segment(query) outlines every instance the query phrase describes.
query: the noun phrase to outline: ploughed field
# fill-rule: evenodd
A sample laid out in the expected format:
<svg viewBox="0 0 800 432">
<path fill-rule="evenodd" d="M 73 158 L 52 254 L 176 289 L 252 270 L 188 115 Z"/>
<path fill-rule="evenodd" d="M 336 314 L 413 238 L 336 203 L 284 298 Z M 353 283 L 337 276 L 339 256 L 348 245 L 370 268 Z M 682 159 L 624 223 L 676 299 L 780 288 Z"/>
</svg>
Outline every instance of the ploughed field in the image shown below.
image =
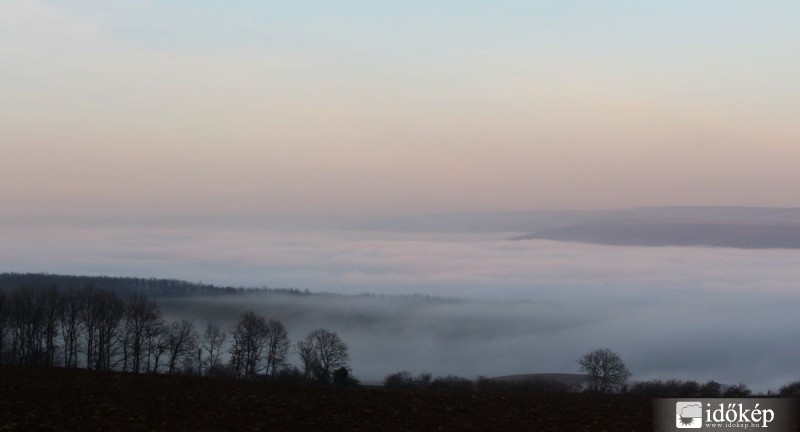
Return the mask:
<svg viewBox="0 0 800 432">
<path fill-rule="evenodd" d="M 646 431 L 652 429 L 651 399 L 641 397 L 576 394 L 510 393 L 462 393 L 395 391 L 373 388 L 342 389 L 305 385 L 280 385 L 271 383 L 159 375 L 138 375 L 108 372 L 0 366 L 0 431 L 75 430 L 114 431 L 118 430 L 165 431 L 199 430 L 240 431 L 412 431 L 416 430 L 581 431 Z"/>
</svg>

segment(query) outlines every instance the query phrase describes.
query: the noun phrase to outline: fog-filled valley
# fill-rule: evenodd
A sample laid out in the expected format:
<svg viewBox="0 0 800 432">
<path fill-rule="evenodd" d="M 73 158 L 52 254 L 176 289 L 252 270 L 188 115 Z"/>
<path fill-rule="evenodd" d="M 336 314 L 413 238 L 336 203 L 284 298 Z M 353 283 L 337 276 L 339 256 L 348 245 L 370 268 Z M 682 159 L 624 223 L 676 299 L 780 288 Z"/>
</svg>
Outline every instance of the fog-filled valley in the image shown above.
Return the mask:
<svg viewBox="0 0 800 432">
<path fill-rule="evenodd" d="M 800 396 L 800 91 L 800 2 L 472 1 L 284 1 L 250 2 L 0 0 L 0 430 L 463 431 L 631 431 L 678 427 L 768 427 L 743 414 L 776 413 L 772 431 L 799 420 L 771 403 Z M 743 422 L 729 420 L 735 408 L 719 406 L 724 425 L 701 399 L 730 398 Z M 679 408 L 652 402 L 673 397 L 688 404 Z"/>
<path fill-rule="evenodd" d="M 609 347 L 620 354 L 632 371 L 634 380 L 677 378 L 748 384 L 754 390 L 774 389 L 797 378 L 796 363 L 800 350 L 792 341 L 800 324 L 796 311 L 800 305 L 800 257 L 792 249 L 746 249 L 711 247 L 662 247 L 618 246 L 539 240 L 513 241 L 526 231 L 434 232 L 331 230 L 272 230 L 261 227 L 188 226 L 44 224 L 0 229 L 2 271 L 171 278 L 224 286 L 297 288 L 301 293 L 274 292 L 257 294 L 172 296 L 156 298 L 167 318 L 191 318 L 201 327 L 210 319 L 229 329 L 245 309 L 282 321 L 295 341 L 313 329 L 323 327 L 338 332 L 350 347 L 353 373 L 364 382 L 378 382 L 386 375 L 399 370 L 428 371 L 436 375 L 456 374 L 468 377 L 537 373 L 577 373 L 576 357 L 595 347 Z"/>
<path fill-rule="evenodd" d="M 158 300 L 166 315 L 197 320 L 200 324 L 211 318 L 229 329 L 242 311 L 251 309 L 283 321 L 294 340 L 319 327 L 334 329 L 349 344 L 354 373 L 365 382 L 379 382 L 386 374 L 400 370 L 428 371 L 436 375 L 456 374 L 468 377 L 533 373 L 578 372 L 576 360 L 583 352 L 601 346 L 613 347 L 629 364 L 636 380 L 675 378 L 710 379 L 733 384 L 743 382 L 757 390 L 775 389 L 796 378 L 795 361 L 800 351 L 791 341 L 798 323 L 792 311 L 799 304 L 796 296 L 779 296 L 779 300 L 761 300 L 759 295 L 739 295 L 732 299 L 720 294 L 687 290 L 677 290 L 650 303 L 596 295 L 587 301 L 535 302 L 437 300 L 415 297 L 246 295 L 227 297 L 164 298 Z"/>
</svg>

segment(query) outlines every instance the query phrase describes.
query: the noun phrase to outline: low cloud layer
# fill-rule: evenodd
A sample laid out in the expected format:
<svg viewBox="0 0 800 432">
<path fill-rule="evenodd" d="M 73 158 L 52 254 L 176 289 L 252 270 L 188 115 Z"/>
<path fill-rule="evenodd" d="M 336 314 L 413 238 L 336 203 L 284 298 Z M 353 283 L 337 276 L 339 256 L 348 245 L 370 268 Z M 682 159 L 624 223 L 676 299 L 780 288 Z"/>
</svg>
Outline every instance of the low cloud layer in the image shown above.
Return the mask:
<svg viewBox="0 0 800 432">
<path fill-rule="evenodd" d="M 170 277 L 226 285 L 294 287 L 342 293 L 423 294 L 464 298 L 472 301 L 441 304 L 408 304 L 396 299 L 287 299 L 282 302 L 229 299 L 236 304 L 208 304 L 208 300 L 196 299 L 196 309 L 165 305 L 165 309 L 201 320 L 224 309 L 223 321 L 250 307 L 285 321 L 295 339 L 314 327 L 325 326 L 340 332 L 351 345 L 354 369 L 364 380 L 375 380 L 400 368 L 470 376 L 541 372 L 575 372 L 577 356 L 593 347 L 606 346 L 620 353 L 638 379 L 678 377 L 748 383 L 757 389 L 773 388 L 793 379 L 800 349 L 792 342 L 798 326 L 800 255 L 796 251 L 776 250 L 760 251 L 711 248 L 655 248 L 603 246 L 541 241 L 519 242 L 503 240 L 504 235 L 409 235 L 370 233 L 283 233 L 259 230 L 229 230 L 51 227 L 0 229 L 0 262 L 2 271 Z"/>
</svg>

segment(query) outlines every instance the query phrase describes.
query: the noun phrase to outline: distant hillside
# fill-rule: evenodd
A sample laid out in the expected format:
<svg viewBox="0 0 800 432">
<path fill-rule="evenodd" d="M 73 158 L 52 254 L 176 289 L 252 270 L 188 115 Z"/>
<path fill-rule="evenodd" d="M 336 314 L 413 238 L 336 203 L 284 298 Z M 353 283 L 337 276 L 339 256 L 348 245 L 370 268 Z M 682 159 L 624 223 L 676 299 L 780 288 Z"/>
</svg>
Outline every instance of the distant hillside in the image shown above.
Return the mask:
<svg viewBox="0 0 800 432">
<path fill-rule="evenodd" d="M 738 207 L 648 207 L 625 209 L 576 211 L 568 210 L 549 210 L 502 212 L 484 212 L 416 215 L 393 218 L 379 218 L 355 222 L 343 228 L 405 232 L 453 233 L 475 233 L 508 232 L 530 233 L 589 224 L 608 223 L 670 223 L 711 224 L 734 224 L 764 226 L 800 224 L 800 208 Z"/>
<path fill-rule="evenodd" d="M 421 215 L 363 221 L 354 224 L 350 229 L 360 229 L 405 232 L 445 233 L 528 233 L 512 238 L 516 240 L 539 239 L 614 245 L 657 246 L 703 246 L 753 249 L 800 248 L 800 208 L 685 206 L 681 207 L 647 207 L 627 209 L 578 211 L 562 210 L 457 213 Z"/>
<path fill-rule="evenodd" d="M 800 249 L 800 224 L 784 224 L 766 225 L 727 223 L 694 223 L 688 222 L 680 223 L 658 222 L 601 222 L 581 224 L 539 231 L 515 238 L 517 240 L 543 239 L 548 240 L 578 242 L 612 245 L 653 246 L 695 246 L 724 247 L 750 249 Z"/>
</svg>

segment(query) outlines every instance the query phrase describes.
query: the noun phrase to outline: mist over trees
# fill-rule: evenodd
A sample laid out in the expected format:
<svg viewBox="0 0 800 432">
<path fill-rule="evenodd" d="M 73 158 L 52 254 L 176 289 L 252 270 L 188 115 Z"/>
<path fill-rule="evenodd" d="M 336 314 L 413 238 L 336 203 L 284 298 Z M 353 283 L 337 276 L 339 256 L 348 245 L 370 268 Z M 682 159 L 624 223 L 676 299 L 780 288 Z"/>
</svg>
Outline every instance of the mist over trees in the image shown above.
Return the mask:
<svg viewBox="0 0 800 432">
<path fill-rule="evenodd" d="M 285 382 L 310 382 L 339 385 L 351 385 L 358 381 L 352 378 L 349 347 L 337 333 L 316 324 L 303 328 L 301 320 L 289 321 L 292 327 L 300 326 L 305 336 L 293 341 L 282 321 L 303 311 L 300 307 L 280 315 L 285 305 L 278 302 L 282 295 L 254 304 L 269 311 L 270 318 L 249 310 L 240 314 L 234 323 L 226 318 L 237 315 L 244 301 L 236 300 L 227 304 L 228 314 L 213 314 L 226 302 L 215 297 L 202 299 L 209 306 L 191 314 L 180 313 L 196 306 L 183 298 L 159 299 L 164 305 L 189 304 L 185 309 L 165 309 L 170 316 L 191 317 L 201 320 L 203 327 L 188 319 L 166 319 L 156 300 L 142 292 L 133 292 L 123 296 L 114 291 L 89 284 L 83 286 L 41 285 L 26 284 L 13 289 L 0 284 L 0 363 L 121 371 L 133 373 L 160 373 L 267 379 Z M 588 390 L 601 393 L 622 393 L 658 397 L 731 397 L 750 395 L 750 389 L 745 384 L 727 385 L 711 381 L 704 383 L 677 380 L 626 382 L 630 372 L 617 354 L 604 348 L 585 354 L 577 363 L 588 379 Z M 412 375 L 400 373 L 387 376 L 385 387 L 410 389 L 562 392 L 587 390 L 586 385 L 580 386 L 543 377 L 531 377 L 523 381 L 504 381 L 481 377 L 475 380 L 444 373 L 435 379 L 429 374 Z M 350 303 L 344 303 L 340 308 L 360 325 L 371 322 L 372 315 L 354 314 Z M 293 299 L 290 304 L 307 306 L 308 302 L 331 303 L 331 297 L 312 298 L 297 290 L 296 295 L 305 296 L 300 303 Z M 782 394 L 797 394 L 799 386 L 795 382 L 780 390 Z M 221 319 L 224 326 L 198 317 Z M 372 311 L 376 314 L 386 313 L 379 309 Z M 445 300 L 433 298 L 434 303 Z"/>
<path fill-rule="evenodd" d="M 52 284 L 47 286 L 24 285 L 14 289 L 0 289 L 0 363 L 122 371 L 136 374 L 147 373 L 226 375 L 228 371 L 241 378 L 269 377 L 273 379 L 285 377 L 295 380 L 302 374 L 289 361 L 292 346 L 287 329 L 279 320 L 266 318 L 252 311 L 244 312 L 229 334 L 214 323 L 209 321 L 201 335 L 193 321 L 185 319 L 165 320 L 157 303 L 142 292 L 135 292 L 123 298 L 114 291 L 90 286 L 62 288 Z M 350 377 L 347 346 L 336 333 L 325 329 L 318 329 L 307 335 L 308 353 L 296 351 L 307 372 L 305 376 L 321 383 L 351 384 L 356 382 Z"/>
</svg>

